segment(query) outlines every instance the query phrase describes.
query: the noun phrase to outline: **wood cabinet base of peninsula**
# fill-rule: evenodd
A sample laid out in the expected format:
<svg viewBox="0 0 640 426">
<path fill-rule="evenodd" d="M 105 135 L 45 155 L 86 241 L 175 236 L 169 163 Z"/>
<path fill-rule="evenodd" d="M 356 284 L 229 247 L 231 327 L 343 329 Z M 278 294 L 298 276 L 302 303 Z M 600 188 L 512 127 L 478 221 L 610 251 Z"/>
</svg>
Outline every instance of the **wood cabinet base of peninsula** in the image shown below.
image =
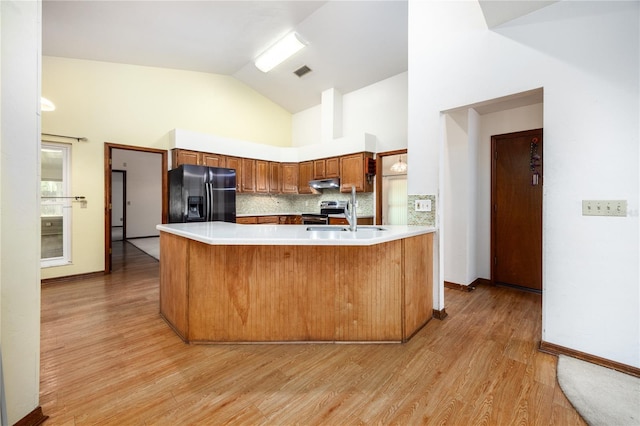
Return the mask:
<svg viewBox="0 0 640 426">
<path fill-rule="evenodd" d="M 432 318 L 432 237 L 431 233 L 369 246 L 347 246 L 209 245 L 161 231 L 160 278 L 160 313 L 183 340 L 188 343 L 339 342 L 405 342 Z"/>
</svg>

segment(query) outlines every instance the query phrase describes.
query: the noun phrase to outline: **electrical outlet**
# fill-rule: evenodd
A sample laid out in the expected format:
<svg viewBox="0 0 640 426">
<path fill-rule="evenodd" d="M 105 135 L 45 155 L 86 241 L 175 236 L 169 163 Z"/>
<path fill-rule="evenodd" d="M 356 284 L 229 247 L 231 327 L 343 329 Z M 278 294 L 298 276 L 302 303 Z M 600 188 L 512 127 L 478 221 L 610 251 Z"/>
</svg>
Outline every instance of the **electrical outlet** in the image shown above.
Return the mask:
<svg viewBox="0 0 640 426">
<path fill-rule="evenodd" d="M 428 200 L 415 200 L 415 205 L 414 207 L 415 211 L 420 212 L 430 212 L 431 210 L 431 200 L 426 199 Z"/>
<path fill-rule="evenodd" d="M 582 200 L 582 216 L 627 216 L 627 200 Z"/>
</svg>

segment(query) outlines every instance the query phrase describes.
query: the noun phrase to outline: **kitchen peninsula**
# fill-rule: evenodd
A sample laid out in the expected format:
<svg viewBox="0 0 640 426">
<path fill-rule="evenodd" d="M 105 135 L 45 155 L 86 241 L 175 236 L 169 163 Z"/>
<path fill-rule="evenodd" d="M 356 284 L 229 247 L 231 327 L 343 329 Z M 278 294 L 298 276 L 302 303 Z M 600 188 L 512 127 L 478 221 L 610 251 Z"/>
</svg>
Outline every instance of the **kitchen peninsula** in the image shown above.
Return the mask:
<svg viewBox="0 0 640 426">
<path fill-rule="evenodd" d="M 342 342 L 405 342 L 432 318 L 432 242 L 434 228 L 419 226 L 359 227 L 355 233 L 340 227 L 317 227 L 315 231 L 304 225 L 246 225 L 218 222 L 203 222 L 157 225 L 160 231 L 160 313 L 179 336 L 187 343 Z"/>
</svg>

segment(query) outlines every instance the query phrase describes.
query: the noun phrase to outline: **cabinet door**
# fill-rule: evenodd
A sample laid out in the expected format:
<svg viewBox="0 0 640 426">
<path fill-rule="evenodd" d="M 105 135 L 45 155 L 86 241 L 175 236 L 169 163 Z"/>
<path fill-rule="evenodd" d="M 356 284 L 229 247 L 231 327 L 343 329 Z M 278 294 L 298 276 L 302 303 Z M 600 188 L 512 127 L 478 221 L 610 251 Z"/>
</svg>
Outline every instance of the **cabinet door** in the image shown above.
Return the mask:
<svg viewBox="0 0 640 426">
<path fill-rule="evenodd" d="M 260 224 L 279 224 L 279 216 L 258 216 L 257 219 L 257 223 Z"/>
<path fill-rule="evenodd" d="M 318 160 L 314 160 L 313 163 L 313 178 L 316 179 L 323 179 L 326 177 L 326 173 L 325 168 L 326 168 L 326 164 L 324 159 L 320 159 Z"/>
<path fill-rule="evenodd" d="M 236 192 L 242 192 L 242 162 L 240 158 L 234 157 L 226 157 L 226 168 L 236 169 Z"/>
<path fill-rule="evenodd" d="M 357 192 L 373 192 L 372 183 L 370 179 L 367 179 L 365 167 L 366 159 L 372 157 L 372 153 L 358 153 L 341 157 L 341 171 L 340 175 L 341 179 L 341 192 L 350 192 L 353 184 L 355 186 Z"/>
<path fill-rule="evenodd" d="M 313 179 L 313 161 L 308 161 L 299 163 L 299 169 L 298 192 L 300 194 L 312 194 L 313 192 L 309 185 L 309 181 Z"/>
<path fill-rule="evenodd" d="M 283 183 L 282 180 L 282 165 L 277 162 L 269 162 L 269 192 L 277 194 L 282 192 Z"/>
<path fill-rule="evenodd" d="M 242 217 L 236 217 L 236 223 L 239 224 L 257 224 L 257 217 L 253 216 L 244 216 Z"/>
<path fill-rule="evenodd" d="M 256 161 L 252 159 L 242 158 L 242 192 L 255 192 L 256 188 L 256 177 L 255 175 Z"/>
<path fill-rule="evenodd" d="M 176 168 L 184 164 L 195 165 L 199 165 L 199 153 L 196 151 L 192 151 L 180 149 L 173 149 L 172 152 L 172 167 Z"/>
<path fill-rule="evenodd" d="M 225 158 L 223 155 L 208 153 L 201 153 L 202 165 L 210 167 L 225 167 Z"/>
<path fill-rule="evenodd" d="M 296 163 L 282 163 L 282 193 L 293 194 L 298 194 L 299 172 L 299 165 Z"/>
<path fill-rule="evenodd" d="M 270 170 L 268 161 L 260 160 L 255 160 L 255 174 L 256 172 L 255 181 L 255 192 L 264 193 L 269 193 Z"/>
<path fill-rule="evenodd" d="M 336 218 L 333 217 L 329 218 L 329 224 L 332 225 L 348 225 L 348 220 L 345 218 Z"/>
<path fill-rule="evenodd" d="M 281 216 L 280 219 L 280 223 L 283 224 L 302 224 L 302 216 L 300 215 L 290 215 L 286 216 Z"/>
<path fill-rule="evenodd" d="M 334 157 L 332 158 L 327 158 L 325 161 L 325 178 L 335 178 L 340 177 L 340 157 Z"/>
</svg>

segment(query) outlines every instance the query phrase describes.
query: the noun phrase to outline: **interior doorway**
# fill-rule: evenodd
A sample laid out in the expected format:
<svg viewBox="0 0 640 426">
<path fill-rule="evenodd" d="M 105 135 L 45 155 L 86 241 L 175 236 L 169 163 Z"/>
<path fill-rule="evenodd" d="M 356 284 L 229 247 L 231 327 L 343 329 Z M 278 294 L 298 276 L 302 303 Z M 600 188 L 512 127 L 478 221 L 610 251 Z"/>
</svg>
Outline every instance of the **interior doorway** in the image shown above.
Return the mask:
<svg viewBox="0 0 640 426">
<path fill-rule="evenodd" d="M 408 197 L 407 188 L 407 180 L 408 160 L 407 149 L 384 152 L 376 154 L 376 204 L 375 223 L 378 225 L 407 225 L 407 201 Z"/>
<path fill-rule="evenodd" d="M 112 177 L 112 203 L 111 226 L 111 241 L 121 241 L 126 239 L 126 210 L 125 206 L 126 200 L 126 170 L 113 170 L 111 175 Z"/>
<path fill-rule="evenodd" d="M 112 240 L 111 235 L 112 231 L 113 203 L 113 149 L 138 152 L 158 154 L 162 157 L 159 162 L 160 166 L 157 170 L 153 172 L 153 178 L 161 182 L 161 223 L 167 223 L 168 217 L 168 206 L 167 199 L 168 185 L 167 181 L 168 157 L 166 150 L 109 143 L 105 143 L 105 151 L 104 155 L 105 173 L 104 177 L 105 185 L 105 202 L 104 231 L 105 239 L 105 273 L 110 273 L 112 269 Z M 126 200 L 125 202 L 125 211 L 126 209 Z"/>
<path fill-rule="evenodd" d="M 492 165 L 491 175 L 492 179 L 491 191 L 492 217 L 491 222 L 492 282 L 511 285 L 537 291 L 542 291 L 542 187 L 543 183 L 542 168 L 542 129 L 531 130 L 494 136 L 491 137 Z"/>
</svg>

